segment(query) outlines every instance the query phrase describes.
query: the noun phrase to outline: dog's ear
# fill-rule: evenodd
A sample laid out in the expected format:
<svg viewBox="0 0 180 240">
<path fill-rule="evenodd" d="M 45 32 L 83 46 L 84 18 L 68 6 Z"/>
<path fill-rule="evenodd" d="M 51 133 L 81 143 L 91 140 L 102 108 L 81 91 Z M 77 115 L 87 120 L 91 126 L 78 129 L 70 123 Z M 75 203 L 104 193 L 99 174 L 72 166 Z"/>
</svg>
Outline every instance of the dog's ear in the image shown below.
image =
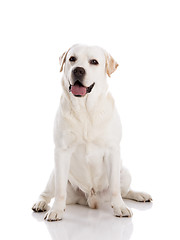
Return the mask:
<svg viewBox="0 0 180 240">
<path fill-rule="evenodd" d="M 116 70 L 119 65 L 118 64 L 109 53 L 104 54 L 106 55 L 106 72 L 109 77 L 110 77 L 112 73 Z"/>
<path fill-rule="evenodd" d="M 76 44 L 75 44 L 71 47 L 59 57 L 60 68 L 60 72 L 64 71 L 63 70 L 64 64 L 66 60 L 66 57 L 71 48 L 75 47 L 76 46 L 78 45 Z"/>
<path fill-rule="evenodd" d="M 69 50 L 68 51 L 63 53 L 59 58 L 60 70 L 61 73 L 63 70 L 64 62 L 65 64 L 67 54 Z"/>
</svg>

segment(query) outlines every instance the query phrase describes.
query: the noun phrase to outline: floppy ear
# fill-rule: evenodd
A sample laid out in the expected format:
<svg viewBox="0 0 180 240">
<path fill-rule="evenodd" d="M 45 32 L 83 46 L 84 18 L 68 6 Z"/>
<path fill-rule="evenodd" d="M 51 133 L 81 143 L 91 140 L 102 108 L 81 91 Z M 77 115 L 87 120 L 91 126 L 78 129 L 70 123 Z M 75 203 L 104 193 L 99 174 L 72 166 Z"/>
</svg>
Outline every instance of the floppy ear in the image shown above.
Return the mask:
<svg viewBox="0 0 180 240">
<path fill-rule="evenodd" d="M 67 54 L 69 50 L 68 51 L 63 53 L 59 58 L 60 68 L 60 72 L 64 71 L 63 70 L 63 68 L 66 58 Z"/>
<path fill-rule="evenodd" d="M 118 64 L 113 58 L 110 54 L 106 53 L 106 72 L 109 77 L 110 77 L 112 73 L 116 70 L 119 65 Z"/>
<path fill-rule="evenodd" d="M 60 68 L 60 72 L 64 71 L 63 70 L 63 67 L 66 60 L 66 57 L 68 53 L 71 48 L 77 45 L 78 44 L 74 44 L 74 45 L 61 55 L 61 57 L 59 57 Z"/>
</svg>

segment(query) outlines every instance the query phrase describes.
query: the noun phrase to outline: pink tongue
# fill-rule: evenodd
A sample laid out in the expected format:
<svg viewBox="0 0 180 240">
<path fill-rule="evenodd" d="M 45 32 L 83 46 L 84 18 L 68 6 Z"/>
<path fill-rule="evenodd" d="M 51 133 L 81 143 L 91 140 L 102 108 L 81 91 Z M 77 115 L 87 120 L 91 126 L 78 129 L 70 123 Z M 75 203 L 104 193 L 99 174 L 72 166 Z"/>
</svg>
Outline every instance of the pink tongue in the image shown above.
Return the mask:
<svg viewBox="0 0 180 240">
<path fill-rule="evenodd" d="M 86 94 L 86 87 L 81 86 L 77 85 L 73 85 L 75 86 L 71 86 L 71 91 L 74 95 L 78 95 L 83 96 Z"/>
</svg>

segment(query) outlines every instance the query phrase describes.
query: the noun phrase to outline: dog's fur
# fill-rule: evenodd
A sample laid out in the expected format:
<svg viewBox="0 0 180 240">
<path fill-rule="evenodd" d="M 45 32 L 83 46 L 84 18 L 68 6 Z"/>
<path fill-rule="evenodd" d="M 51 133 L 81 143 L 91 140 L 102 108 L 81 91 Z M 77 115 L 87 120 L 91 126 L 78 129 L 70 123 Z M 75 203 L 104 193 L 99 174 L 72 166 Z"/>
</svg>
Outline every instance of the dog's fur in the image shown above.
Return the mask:
<svg viewBox="0 0 180 240">
<path fill-rule="evenodd" d="M 99 196 L 106 192 L 109 197 L 115 216 L 122 217 L 128 217 L 132 216 L 132 212 L 124 203 L 123 198 L 132 199 L 138 201 L 151 201 L 151 195 L 144 193 L 130 190 L 130 186 L 131 178 L 129 173 L 122 165 L 120 154 L 121 126 L 120 120 L 112 96 L 108 91 L 106 75 L 110 76 L 115 71 L 118 66 L 116 62 L 106 51 L 99 47 L 93 47 L 81 45 L 74 45 L 60 57 L 60 71 L 64 71 L 62 82 L 63 93 L 61 97 L 60 103 L 55 120 L 54 131 L 55 151 L 54 149 L 55 166 L 45 189 L 32 209 L 37 212 L 43 211 L 47 211 L 47 205 L 54 196 L 55 198 L 52 208 L 46 213 L 45 218 L 48 221 L 56 221 L 62 219 L 66 204 L 77 204 L 88 205 L 92 208 L 97 208 L 99 201 Z M 88 87 L 95 83 L 90 93 L 85 94 L 85 96 L 77 97 L 70 91 L 70 87 L 74 84 L 73 70 L 77 67 L 82 67 L 85 71 L 85 75 L 82 81 L 83 86 Z M 90 64 L 91 59 L 97 60 L 99 64 Z M 69 61 L 72 56 L 76 58 L 75 61 Z"/>
</svg>

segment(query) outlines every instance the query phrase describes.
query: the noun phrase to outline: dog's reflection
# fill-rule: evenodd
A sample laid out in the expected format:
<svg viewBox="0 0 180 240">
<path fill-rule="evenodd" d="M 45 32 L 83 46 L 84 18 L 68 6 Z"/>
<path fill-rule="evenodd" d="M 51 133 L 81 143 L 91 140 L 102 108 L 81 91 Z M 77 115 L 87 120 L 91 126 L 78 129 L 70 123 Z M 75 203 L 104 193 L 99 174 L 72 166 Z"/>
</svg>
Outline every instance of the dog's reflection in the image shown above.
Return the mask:
<svg viewBox="0 0 180 240">
<path fill-rule="evenodd" d="M 45 224 L 51 236 L 52 240 L 74 240 L 94 239 L 100 240 L 111 239 L 115 240 L 118 239 L 125 240 L 129 240 L 133 231 L 133 227 L 131 218 L 117 218 L 112 216 L 112 212 L 106 208 L 106 211 L 103 209 L 94 210 L 83 206 L 71 205 L 72 206 L 67 206 L 66 213 L 63 220 L 58 222 L 48 222 L 43 220 L 44 213 L 33 213 L 33 216 L 39 221 L 44 221 Z"/>
<path fill-rule="evenodd" d="M 108 206 L 103 206 L 103 209 L 94 210 L 87 207 L 76 205 L 67 205 L 66 213 L 63 220 L 58 222 L 48 222 L 43 220 L 44 213 L 32 213 L 33 217 L 35 217 L 37 221 L 44 221 L 45 224 L 51 236 L 52 240 L 83 240 L 90 239 L 99 240 L 103 239 L 104 240 L 108 239 L 119 240 L 129 240 L 132 234 L 133 230 L 132 218 L 116 218 L 112 216 L 112 212 Z M 134 201 L 129 200 L 125 200 L 126 204 L 130 207 L 140 210 L 147 210 L 152 207 L 152 203 L 138 203 Z"/>
</svg>

